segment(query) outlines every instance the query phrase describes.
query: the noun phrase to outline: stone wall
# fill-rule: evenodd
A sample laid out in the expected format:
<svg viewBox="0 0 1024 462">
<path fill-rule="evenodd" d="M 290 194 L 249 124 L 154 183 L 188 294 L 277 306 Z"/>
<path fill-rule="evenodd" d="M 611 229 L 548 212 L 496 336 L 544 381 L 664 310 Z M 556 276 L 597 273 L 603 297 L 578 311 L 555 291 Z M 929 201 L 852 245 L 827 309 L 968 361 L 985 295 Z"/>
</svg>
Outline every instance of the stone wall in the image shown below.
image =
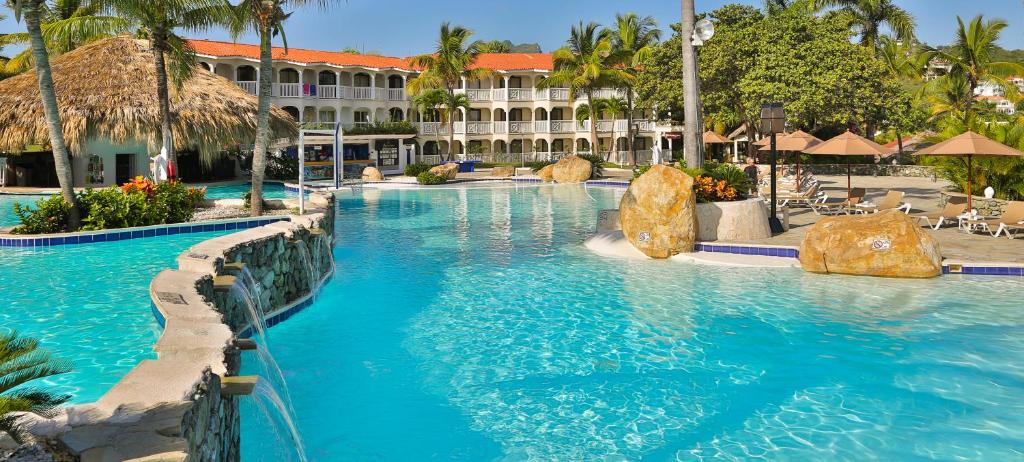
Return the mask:
<svg viewBox="0 0 1024 462">
<path fill-rule="evenodd" d="M 158 274 L 150 284 L 153 311 L 165 329 L 154 348 L 158 358 L 141 362 L 97 402 L 67 408 L 53 418 L 26 416 L 26 429 L 39 437 L 57 440 L 83 461 L 240 461 L 239 439 L 240 423 L 239 400 L 253 398 L 238 397 L 225 385 L 240 371 L 240 353 L 235 339 L 249 329 L 245 305 L 230 294 L 244 266 L 257 280 L 263 299 L 264 318 L 271 318 L 302 305 L 329 275 L 335 206 L 333 197 L 313 193 L 310 199 L 311 213 L 272 224 L 214 238 L 195 245 L 178 257 L 178 269 L 168 269 Z M 306 246 L 314 268 L 313 275 L 308 271 L 297 248 Z"/>
<path fill-rule="evenodd" d="M 864 176 L 887 176 L 910 177 L 936 178 L 936 173 L 934 167 L 917 165 L 894 165 L 881 163 L 883 164 L 854 164 L 850 166 L 851 175 Z M 810 172 L 817 175 L 847 175 L 847 164 L 801 164 L 801 172 Z M 787 168 L 795 173 L 795 165 L 787 164 Z"/>
<path fill-rule="evenodd" d="M 972 207 L 978 211 L 978 213 L 984 216 L 1001 216 L 1008 201 L 993 198 L 989 199 L 984 197 L 972 196 Z M 966 194 L 959 192 L 943 189 L 940 193 L 939 206 L 943 207 L 948 203 L 951 198 L 956 198 L 957 200 L 966 201 Z"/>
</svg>

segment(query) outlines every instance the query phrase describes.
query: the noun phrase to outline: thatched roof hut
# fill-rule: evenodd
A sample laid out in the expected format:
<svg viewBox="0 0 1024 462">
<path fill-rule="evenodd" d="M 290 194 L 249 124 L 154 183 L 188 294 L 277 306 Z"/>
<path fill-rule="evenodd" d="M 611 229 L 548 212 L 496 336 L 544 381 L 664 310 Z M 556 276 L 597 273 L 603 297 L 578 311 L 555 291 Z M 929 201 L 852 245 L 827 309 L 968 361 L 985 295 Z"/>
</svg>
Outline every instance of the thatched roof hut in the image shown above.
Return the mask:
<svg viewBox="0 0 1024 462">
<path fill-rule="evenodd" d="M 67 146 L 72 153 L 81 154 L 89 139 L 107 139 L 115 143 L 140 142 L 147 143 L 152 153 L 158 151 L 160 143 L 160 121 L 153 53 L 147 41 L 120 36 L 97 41 L 54 58 L 51 62 L 55 88 Z M 205 153 L 213 153 L 235 143 L 250 144 L 256 139 L 257 98 L 248 94 L 232 82 L 198 67 L 191 79 L 178 89 L 171 85 L 172 126 L 176 150 L 192 149 Z M 29 145 L 49 145 L 49 137 L 35 71 L 30 71 L 0 82 L 0 151 L 19 152 Z M 297 137 L 297 125 L 289 114 L 278 108 L 271 108 L 271 140 Z"/>
</svg>

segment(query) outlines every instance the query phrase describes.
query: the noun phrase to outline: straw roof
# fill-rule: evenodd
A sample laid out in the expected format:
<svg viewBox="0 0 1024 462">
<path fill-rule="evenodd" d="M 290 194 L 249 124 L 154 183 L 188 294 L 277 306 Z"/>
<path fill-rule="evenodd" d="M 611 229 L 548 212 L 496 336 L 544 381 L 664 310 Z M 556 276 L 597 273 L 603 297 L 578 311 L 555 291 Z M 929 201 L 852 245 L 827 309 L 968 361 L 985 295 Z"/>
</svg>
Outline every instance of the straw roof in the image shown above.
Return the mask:
<svg viewBox="0 0 1024 462">
<path fill-rule="evenodd" d="M 67 146 L 72 153 L 81 154 L 89 139 L 108 139 L 115 143 L 145 141 L 153 152 L 160 150 L 160 122 L 153 54 L 147 42 L 123 36 L 98 41 L 54 58 L 50 63 Z M 234 143 L 251 144 L 256 136 L 257 99 L 228 80 L 200 68 L 180 90 L 171 85 L 172 130 L 177 149 L 195 149 L 205 154 L 215 153 Z M 30 71 L 0 82 L 0 151 L 20 152 L 28 145 L 49 145 L 49 137 L 35 71 Z M 295 138 L 298 128 L 290 115 L 278 108 L 272 108 L 270 121 L 273 138 Z"/>
<path fill-rule="evenodd" d="M 989 156 L 1024 156 L 1023 152 L 1005 145 L 973 132 L 970 131 L 916 152 L 916 156 L 964 156 L 968 155 Z"/>
<path fill-rule="evenodd" d="M 732 141 L 725 137 L 713 131 L 707 131 L 703 133 L 703 143 L 708 144 L 719 144 L 732 143 Z"/>
<path fill-rule="evenodd" d="M 868 155 L 872 156 L 877 155 L 882 156 L 886 156 L 894 153 L 894 150 L 883 146 L 868 139 L 848 131 L 844 133 L 807 149 L 803 152 L 813 155 L 834 155 L 847 156 Z"/>
<path fill-rule="evenodd" d="M 781 138 L 777 138 L 776 149 L 780 151 L 802 151 L 822 143 L 822 140 L 812 135 L 801 130 L 798 130 Z M 770 143 L 760 148 L 761 151 L 771 151 Z"/>
</svg>

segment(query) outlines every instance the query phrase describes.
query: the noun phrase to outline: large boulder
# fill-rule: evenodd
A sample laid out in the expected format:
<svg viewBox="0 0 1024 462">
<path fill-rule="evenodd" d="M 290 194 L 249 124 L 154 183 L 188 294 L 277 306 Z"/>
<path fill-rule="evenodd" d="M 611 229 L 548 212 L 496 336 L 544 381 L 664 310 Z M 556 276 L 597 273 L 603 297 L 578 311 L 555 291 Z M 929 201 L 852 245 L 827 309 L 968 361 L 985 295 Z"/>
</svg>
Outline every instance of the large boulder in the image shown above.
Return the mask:
<svg viewBox="0 0 1024 462">
<path fill-rule="evenodd" d="M 448 163 L 432 167 L 429 171 L 432 173 L 439 175 L 443 177 L 447 180 L 455 179 L 458 172 L 458 164 L 452 163 Z"/>
<path fill-rule="evenodd" d="M 515 167 L 511 166 L 497 166 L 492 169 L 491 176 L 498 177 L 502 177 L 502 178 L 515 176 L 516 172 Z"/>
<path fill-rule="evenodd" d="M 635 247 L 648 256 L 654 258 L 667 258 L 682 252 L 692 252 L 696 234 L 696 199 L 693 189 L 694 179 L 681 170 L 663 165 L 656 165 L 632 182 L 622 198 L 619 209 L 622 230 L 628 241 Z"/>
<path fill-rule="evenodd" d="M 593 170 L 591 162 L 578 156 L 573 155 L 564 158 L 558 161 L 554 166 L 552 174 L 555 182 L 560 183 L 578 183 L 590 180 Z"/>
<path fill-rule="evenodd" d="M 553 164 L 549 164 L 540 169 L 535 173 L 545 182 L 553 182 L 553 173 L 555 165 Z"/>
<path fill-rule="evenodd" d="M 384 181 L 384 175 L 375 167 L 369 166 L 364 168 L 361 175 L 363 180 L 374 181 Z"/>
<path fill-rule="evenodd" d="M 906 214 L 898 211 L 887 211 L 871 215 L 827 217 L 821 219 L 808 230 L 801 244 L 799 257 L 802 267 L 809 272 L 913 278 L 926 278 L 941 275 L 941 255 L 938 242 Z"/>
</svg>

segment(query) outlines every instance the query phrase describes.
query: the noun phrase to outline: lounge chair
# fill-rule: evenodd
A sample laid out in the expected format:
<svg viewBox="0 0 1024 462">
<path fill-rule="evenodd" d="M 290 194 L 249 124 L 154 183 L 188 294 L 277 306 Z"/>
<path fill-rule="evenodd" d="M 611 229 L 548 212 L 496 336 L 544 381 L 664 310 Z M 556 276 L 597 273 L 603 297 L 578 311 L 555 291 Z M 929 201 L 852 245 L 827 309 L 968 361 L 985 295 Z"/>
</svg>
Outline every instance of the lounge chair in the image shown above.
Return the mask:
<svg viewBox="0 0 1024 462">
<path fill-rule="evenodd" d="M 866 214 L 870 212 L 875 213 L 882 211 L 896 209 L 908 214 L 911 208 L 911 204 L 902 202 L 905 195 L 903 191 L 890 190 L 878 203 L 872 206 L 862 205 L 855 208 L 854 211 Z"/>
<path fill-rule="evenodd" d="M 928 226 L 938 230 L 943 224 L 951 222 L 955 223 L 958 222 L 958 217 L 964 213 L 967 205 L 966 202 L 959 202 L 949 201 L 941 211 L 930 213 L 914 215 L 918 222 L 924 220 Z M 934 220 L 935 224 L 931 224 Z"/>
<path fill-rule="evenodd" d="M 826 196 L 821 200 L 809 204 L 813 211 L 817 214 L 845 213 L 849 214 L 851 209 L 861 202 L 866 194 L 865 188 L 853 188 L 850 192 L 848 198 L 830 198 Z"/>
<path fill-rule="evenodd" d="M 790 191 L 778 192 L 777 197 L 780 206 L 784 206 L 788 204 L 807 204 L 816 203 L 822 199 L 822 197 L 819 193 L 820 184 L 814 183 L 807 188 L 800 192 Z"/>
<path fill-rule="evenodd" d="M 1017 231 L 1024 230 L 1024 201 L 1010 201 L 1006 206 L 1001 216 L 995 219 L 979 220 L 969 220 L 968 223 L 973 230 L 976 227 L 980 227 L 986 230 L 994 237 L 998 237 L 1005 232 L 1008 238 L 1013 239 Z"/>
</svg>

